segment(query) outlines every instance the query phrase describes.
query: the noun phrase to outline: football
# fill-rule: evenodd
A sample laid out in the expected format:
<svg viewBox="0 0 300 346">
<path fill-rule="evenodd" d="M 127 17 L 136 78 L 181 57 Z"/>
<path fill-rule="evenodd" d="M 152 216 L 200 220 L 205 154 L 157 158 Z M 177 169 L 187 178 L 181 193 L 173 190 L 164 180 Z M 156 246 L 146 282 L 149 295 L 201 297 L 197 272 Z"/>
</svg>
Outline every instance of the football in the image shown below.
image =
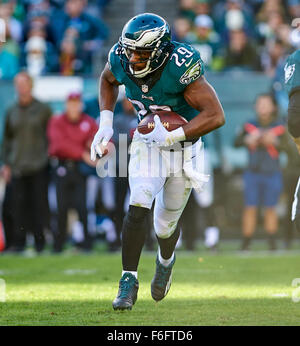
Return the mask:
<svg viewBox="0 0 300 346">
<path fill-rule="evenodd" d="M 105 146 L 101 143 L 102 144 L 98 144 L 98 146 L 102 152 L 102 157 L 103 157 L 109 154 L 109 155 L 113 152 L 114 148 L 114 143 L 113 145 L 112 141 L 109 141 L 107 145 Z"/>
<path fill-rule="evenodd" d="M 137 128 L 139 132 L 139 133 L 144 134 L 150 133 L 154 128 L 155 127 L 154 116 L 157 115 L 159 116 L 161 121 L 163 125 L 168 131 L 172 131 L 183 125 L 187 123 L 187 120 L 178 114 L 174 112 L 170 111 L 157 111 L 157 112 L 149 114 L 142 119 Z"/>
</svg>

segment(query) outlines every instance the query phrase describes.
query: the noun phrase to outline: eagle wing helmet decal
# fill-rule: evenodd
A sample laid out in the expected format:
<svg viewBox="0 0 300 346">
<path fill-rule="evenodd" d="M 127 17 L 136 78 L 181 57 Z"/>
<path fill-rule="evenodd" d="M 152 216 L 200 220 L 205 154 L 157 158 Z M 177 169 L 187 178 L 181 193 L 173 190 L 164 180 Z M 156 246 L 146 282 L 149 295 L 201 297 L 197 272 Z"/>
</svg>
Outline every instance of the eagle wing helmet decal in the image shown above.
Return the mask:
<svg viewBox="0 0 300 346">
<path fill-rule="evenodd" d="M 149 47 L 153 46 L 154 43 L 159 41 L 164 35 L 166 30 L 166 25 L 162 26 L 163 27 L 147 30 L 142 32 L 140 36 L 135 40 L 133 40 L 126 38 L 123 39 L 123 44 L 132 47 L 132 49 L 136 49 L 139 47 Z"/>
</svg>

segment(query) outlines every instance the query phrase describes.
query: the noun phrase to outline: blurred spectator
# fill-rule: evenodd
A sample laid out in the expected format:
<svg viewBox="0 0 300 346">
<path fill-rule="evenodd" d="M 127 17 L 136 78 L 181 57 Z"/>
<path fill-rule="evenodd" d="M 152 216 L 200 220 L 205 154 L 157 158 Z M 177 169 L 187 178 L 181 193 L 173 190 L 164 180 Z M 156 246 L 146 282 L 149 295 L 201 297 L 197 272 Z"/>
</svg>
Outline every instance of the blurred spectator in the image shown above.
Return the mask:
<svg viewBox="0 0 300 346">
<path fill-rule="evenodd" d="M 22 0 L 13 0 L 14 4 L 13 9 L 13 17 L 16 19 L 20 21 L 20 23 L 23 23 L 26 14 L 25 13 L 25 9 L 24 4 Z"/>
<path fill-rule="evenodd" d="M 11 40 L 9 40 L 6 42 L 1 42 L 1 39 L 0 41 L 0 79 L 13 79 L 16 74 L 19 70 L 19 53 L 17 44 Z M 0 26 L 0 31 L 1 31 L 1 27 Z M 1 32 L 0 33 L 1 36 Z"/>
<path fill-rule="evenodd" d="M 217 70 L 221 69 L 223 64 L 221 54 L 221 44 L 219 35 L 214 31 L 212 18 L 207 15 L 198 15 L 195 20 L 195 29 L 187 35 L 186 40 L 200 52 L 201 58 L 208 69 Z"/>
<path fill-rule="evenodd" d="M 240 68 L 252 70 L 261 70 L 259 56 L 255 47 L 249 40 L 246 34 L 243 30 L 231 30 L 229 36 L 229 43 L 225 50 L 224 65 L 226 69 L 235 68 L 237 67 Z"/>
<path fill-rule="evenodd" d="M 67 0 L 65 4 L 64 11 L 54 10 L 51 17 L 51 31 L 57 45 L 58 49 L 62 49 L 62 55 L 67 51 L 68 59 L 74 55 L 78 65 L 80 62 L 80 72 L 87 73 L 91 73 L 92 58 L 93 54 L 99 51 L 103 42 L 108 36 L 108 29 L 104 22 L 98 18 L 92 16 L 85 12 L 86 0 Z M 77 69 L 78 72 L 79 67 Z"/>
<path fill-rule="evenodd" d="M 210 15 L 211 12 L 212 0 L 180 0 L 179 9 L 179 16 L 185 18 L 191 22 L 189 23 L 193 23 L 195 19 L 198 15 Z"/>
<path fill-rule="evenodd" d="M 96 0 L 96 2 L 100 10 L 100 13 L 102 13 L 102 12 L 111 0 Z"/>
<path fill-rule="evenodd" d="M 195 11 L 194 11 L 196 0 L 180 0 L 179 5 L 179 16 L 188 19 L 191 23 L 194 21 L 196 14 L 195 16 Z"/>
<path fill-rule="evenodd" d="M 60 9 L 62 9 L 64 5 L 65 1 L 63 0 L 50 0 L 50 5 L 55 8 Z"/>
<path fill-rule="evenodd" d="M 259 42 L 263 45 L 268 43 L 268 42 L 276 40 L 276 38 L 281 38 L 284 40 L 288 38 L 289 34 L 285 37 L 287 35 L 280 35 L 283 37 L 279 37 L 280 32 L 280 28 L 285 24 L 285 19 L 284 14 L 278 11 L 272 11 L 267 14 L 267 18 L 263 21 L 257 23 L 257 30 Z"/>
<path fill-rule="evenodd" d="M 20 41 L 22 37 L 22 25 L 19 20 L 13 17 L 13 14 L 15 6 L 15 1 L 11 0 L 2 0 L 0 4 L 0 18 L 5 21 L 6 25 L 6 35 L 16 42 L 20 42 Z"/>
<path fill-rule="evenodd" d="M 17 20 L 12 17 L 13 1 L 7 1 L 0 4 L 0 18 L 4 21 L 4 25 L 0 25 L 0 37 L 2 38 L 0 41 L 0 79 L 12 79 L 16 74 L 19 70 L 19 52 L 18 41 L 21 35 L 21 24 Z M 4 37 L 6 42 L 2 42 Z"/>
<path fill-rule="evenodd" d="M 111 0 L 91 0 L 93 1 L 88 1 L 88 3 L 87 12 L 91 14 L 100 18 L 104 17 L 103 16 L 103 13 L 106 7 Z"/>
<path fill-rule="evenodd" d="M 115 191 L 114 178 L 109 176 L 101 178 L 96 174 L 96 170 L 94 170 L 94 174 L 89 174 L 87 177 L 87 197 L 88 219 L 88 223 L 89 233 L 93 235 L 96 238 L 105 239 L 108 247 L 109 251 L 116 251 L 119 247 L 117 234 L 114 216 L 116 207 L 115 202 L 115 195 L 118 191 Z M 111 141 L 109 145 L 112 145 Z"/>
<path fill-rule="evenodd" d="M 279 153 L 282 148 L 287 137 L 285 128 L 283 123 L 277 119 L 277 107 L 276 102 L 272 95 L 266 94 L 262 94 L 258 96 L 255 105 L 257 119 L 247 122 L 235 142 L 235 146 L 246 146 L 249 154 L 249 163 L 248 168 L 244 174 L 244 190 L 245 206 L 242 219 L 242 227 L 243 237 L 242 250 L 248 249 L 257 224 L 257 215 L 258 207 L 264 207 L 264 228 L 268 235 L 269 239 L 269 246 L 270 250 L 276 250 L 276 242 L 275 238 L 278 228 L 278 216 L 275 208 L 278 202 L 282 189 L 282 175 L 279 160 Z"/>
<path fill-rule="evenodd" d="M 261 54 L 261 65 L 264 72 L 264 73 L 270 77 L 275 77 L 277 67 L 280 62 L 281 58 L 285 56 L 287 52 L 287 48 L 286 44 L 279 39 L 269 42 L 265 47 L 265 48 Z"/>
<path fill-rule="evenodd" d="M 262 5 L 265 1 L 266 0 L 246 0 L 246 2 L 252 10 L 253 11 L 253 15 L 256 15 L 260 9 Z"/>
<path fill-rule="evenodd" d="M 183 17 L 179 17 L 174 20 L 172 34 L 173 37 L 171 38 L 175 41 L 182 42 L 186 42 L 188 33 L 190 32 L 191 28 L 191 24 L 189 20 L 187 18 Z"/>
<path fill-rule="evenodd" d="M 194 10 L 195 16 L 204 15 L 210 15 L 211 10 L 210 3 L 212 1 L 208 0 L 195 0 Z"/>
<path fill-rule="evenodd" d="M 35 9 L 39 8 L 37 9 L 45 8 L 45 6 L 49 7 L 49 0 L 21 0 L 22 3 L 27 13 L 28 12 L 33 8 Z M 50 0 L 51 3 L 54 1 Z"/>
<path fill-rule="evenodd" d="M 26 43 L 25 47 L 26 59 L 25 57 L 26 63 L 26 67 L 28 72 L 31 76 L 36 77 L 41 75 L 45 72 L 46 68 L 46 61 L 47 51 L 45 39 L 41 37 L 35 36 L 36 37 L 31 37 Z"/>
<path fill-rule="evenodd" d="M 117 190 L 115 184 L 115 178 L 109 176 L 99 179 L 99 175 L 91 174 L 87 178 L 87 190 L 88 220 L 89 230 L 91 234 L 94 233 L 95 237 L 105 238 L 109 251 L 117 251 L 120 246 L 120 238 L 117 232 L 117 219 L 121 216 L 116 213 L 116 195 L 118 199 L 122 194 L 122 192 Z M 99 114 L 100 114 L 98 97 L 91 97 L 84 100 L 84 111 L 96 120 L 99 120 Z M 120 106 L 121 102 L 117 102 L 115 109 L 115 121 L 117 121 L 119 112 L 122 107 Z M 127 122 L 124 122 L 123 126 L 127 126 Z M 117 132 L 117 127 L 115 127 L 115 136 Z"/>
<path fill-rule="evenodd" d="M 291 50 L 294 46 L 295 47 L 299 46 L 300 42 L 299 29 L 297 33 L 297 37 L 294 37 L 295 31 L 287 24 L 283 24 L 279 26 L 276 33 L 277 34 L 277 38 L 283 42 L 286 47 L 287 50 Z"/>
<path fill-rule="evenodd" d="M 54 252 L 61 252 L 65 245 L 67 234 L 67 217 L 69 209 L 73 208 L 78 212 L 79 222 L 77 225 L 78 231 L 81 231 L 82 239 L 77 245 L 86 250 L 90 250 L 92 246 L 91 238 L 88 231 L 87 222 L 86 176 L 80 169 L 80 163 L 84 162 L 92 167 L 96 164 L 90 160 L 89 146 L 92 139 L 98 128 L 95 120 L 82 112 L 82 102 L 80 93 L 71 93 L 66 102 L 66 110 L 64 114 L 52 117 L 48 127 L 49 149 L 49 153 L 52 158 L 52 166 L 54 169 L 57 203 L 58 230 L 54 230 Z"/>
<path fill-rule="evenodd" d="M 12 192 L 15 234 L 13 244 L 14 246 L 13 251 L 23 251 L 26 244 L 26 232 L 32 231 L 35 239 L 35 247 L 36 251 L 40 252 L 44 249 L 45 243 L 43 230 L 48 219 L 47 185 L 48 181 L 48 162 L 46 128 L 51 115 L 51 110 L 47 105 L 40 102 L 32 96 L 32 90 L 33 82 L 30 76 L 26 72 L 21 72 L 15 78 L 15 86 L 18 96 L 18 101 L 8 109 L 6 116 L 4 135 L 2 150 L 4 165 L 2 171 L 7 183 L 12 182 Z"/>
<path fill-rule="evenodd" d="M 216 26 L 216 30 L 220 35 L 222 40 L 228 41 L 229 37 L 230 31 L 235 30 L 244 30 L 247 36 L 253 38 L 255 35 L 255 22 L 254 17 L 251 10 L 243 0 L 226 0 L 225 2 L 221 2 L 214 7 L 214 11 L 213 16 Z"/>
<path fill-rule="evenodd" d="M 117 234 L 114 217 L 116 208 L 115 201 L 115 196 L 116 192 L 115 189 L 114 178 L 108 175 L 100 179 L 94 168 L 93 173 L 88 174 L 87 181 L 87 196 L 88 218 L 88 222 L 89 232 L 94 235 L 95 238 L 105 239 L 108 247 L 108 251 L 116 251 L 119 247 L 117 239 Z M 92 96 L 84 100 L 84 112 L 88 114 L 98 122 L 99 122 L 99 113 L 100 114 L 98 97 Z M 115 109 L 115 114 L 118 114 L 119 102 L 118 102 Z M 108 144 L 113 148 L 112 141 Z"/>
<path fill-rule="evenodd" d="M 300 16 L 300 1 L 298 0 L 287 0 L 287 5 L 288 13 L 291 18 L 299 18 Z"/>
<path fill-rule="evenodd" d="M 27 70 L 31 76 L 35 77 L 49 73 L 58 72 L 58 57 L 55 48 L 51 42 L 46 41 L 46 32 L 44 28 L 40 27 L 34 27 L 34 25 L 28 33 L 28 39 L 22 47 L 21 66 L 27 69 Z"/>
<path fill-rule="evenodd" d="M 78 51 L 80 51 L 79 42 L 79 34 L 75 28 L 69 27 L 65 32 L 63 39 L 61 43 L 60 50 L 61 51 L 59 60 L 60 66 L 60 73 L 65 76 L 73 75 L 83 70 L 83 66 L 84 62 L 83 59 L 78 58 Z"/>
<path fill-rule="evenodd" d="M 56 43 L 55 38 L 52 33 L 50 29 L 50 21 L 51 9 L 48 1 L 43 0 L 43 1 L 34 2 L 30 5 L 26 11 L 26 18 L 23 25 L 23 29 L 22 42 L 24 42 L 28 39 L 30 35 L 30 31 L 34 29 L 39 29 L 44 31 L 43 37 L 49 42 L 51 42 L 54 46 Z"/>
<path fill-rule="evenodd" d="M 285 17 L 285 9 L 282 0 L 265 0 L 262 5 L 257 14 L 256 15 L 256 21 L 259 22 L 267 22 L 271 15 L 275 14 L 273 13 L 278 13 Z"/>
</svg>

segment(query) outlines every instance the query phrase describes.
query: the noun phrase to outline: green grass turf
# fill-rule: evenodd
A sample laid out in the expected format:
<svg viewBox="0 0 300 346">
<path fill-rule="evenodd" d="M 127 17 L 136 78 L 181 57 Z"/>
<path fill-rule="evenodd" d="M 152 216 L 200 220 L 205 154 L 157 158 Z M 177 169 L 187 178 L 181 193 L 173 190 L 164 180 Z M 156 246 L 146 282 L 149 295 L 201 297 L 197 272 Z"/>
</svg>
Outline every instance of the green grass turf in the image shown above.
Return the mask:
<svg viewBox="0 0 300 346">
<path fill-rule="evenodd" d="M 292 280 L 300 277 L 300 250 L 271 254 L 265 251 L 255 251 L 246 256 L 231 250 L 214 255 L 204 251 L 198 251 L 190 253 L 178 250 L 171 289 L 167 297 L 157 304 L 153 301 L 150 294 L 150 284 L 154 271 L 155 253 L 142 253 L 139 271 L 140 288 L 137 302 L 130 312 L 113 311 L 111 303 L 117 293 L 121 259 L 120 253 L 108 254 L 102 251 L 91 255 L 76 254 L 44 255 L 31 258 L 9 255 L 0 256 L 0 278 L 6 282 L 6 302 L 0 302 L 0 325 L 57 325 L 140 326 L 191 326 L 266 325 L 270 326 L 283 325 L 300 325 L 300 304 L 292 301 L 293 294 L 300 298 L 300 294 L 292 285 Z"/>
</svg>

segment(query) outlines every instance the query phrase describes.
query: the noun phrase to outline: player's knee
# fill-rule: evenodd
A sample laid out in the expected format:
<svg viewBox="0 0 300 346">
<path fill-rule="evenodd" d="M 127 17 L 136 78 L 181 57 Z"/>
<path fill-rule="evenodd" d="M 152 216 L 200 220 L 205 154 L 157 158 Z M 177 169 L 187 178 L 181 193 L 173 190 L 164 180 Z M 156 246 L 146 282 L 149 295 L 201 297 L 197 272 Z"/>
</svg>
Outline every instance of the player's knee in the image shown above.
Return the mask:
<svg viewBox="0 0 300 346">
<path fill-rule="evenodd" d="M 164 239 L 168 238 L 173 234 L 176 229 L 179 217 L 173 213 L 168 212 L 168 213 L 167 217 L 162 216 L 154 217 L 154 229 L 157 236 L 158 237 Z"/>
<path fill-rule="evenodd" d="M 158 238 L 165 239 L 169 238 L 174 232 L 176 230 L 172 230 L 168 228 L 162 227 L 163 228 L 159 228 L 155 230 L 155 234 L 156 234 Z"/>
<path fill-rule="evenodd" d="M 160 203 L 162 208 L 169 212 L 177 213 L 181 213 L 185 206 L 188 199 L 190 195 L 191 189 L 189 188 L 182 189 L 181 186 L 178 186 L 178 189 L 175 194 L 170 195 L 172 196 L 167 196 L 165 195 L 163 199 L 161 199 Z"/>
<path fill-rule="evenodd" d="M 130 203 L 130 204 L 134 206 L 146 208 L 151 209 L 152 204 L 155 197 L 154 190 L 153 192 L 153 187 L 150 185 L 140 184 L 142 185 L 137 185 L 131 188 Z"/>
</svg>

